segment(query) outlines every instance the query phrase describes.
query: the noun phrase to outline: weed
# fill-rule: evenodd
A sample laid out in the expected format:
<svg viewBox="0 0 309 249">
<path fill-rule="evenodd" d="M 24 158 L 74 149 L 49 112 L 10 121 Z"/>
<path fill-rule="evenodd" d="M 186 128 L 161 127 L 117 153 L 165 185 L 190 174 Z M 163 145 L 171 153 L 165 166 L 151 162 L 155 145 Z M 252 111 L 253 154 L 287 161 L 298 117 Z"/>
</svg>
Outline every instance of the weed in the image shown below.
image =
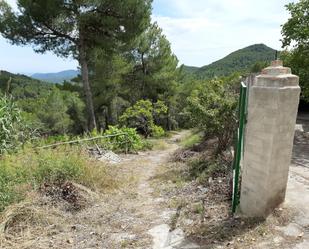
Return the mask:
<svg viewBox="0 0 309 249">
<path fill-rule="evenodd" d="M 184 137 L 180 142 L 181 146 L 187 149 L 193 147 L 193 146 L 198 144 L 202 142 L 203 134 L 200 132 L 194 132 L 196 133 L 191 133 Z"/>
<path fill-rule="evenodd" d="M 34 151 L 32 150 L 22 151 L 16 154 L 4 156 L 1 161 L 0 174 L 0 212 L 4 210 L 6 206 L 19 201 L 23 199 L 28 191 L 32 189 L 36 190 L 41 188 L 42 184 L 54 185 L 58 187 L 63 186 L 64 182 L 72 181 L 79 183 L 94 190 L 102 191 L 111 188 L 116 188 L 117 183 L 107 167 L 101 162 L 92 161 L 82 150 L 77 147 L 69 147 L 64 150 L 57 149 L 55 150 L 44 150 Z"/>
<path fill-rule="evenodd" d="M 168 145 L 164 140 L 160 139 L 153 139 L 149 142 L 152 144 L 152 149 L 155 150 L 164 150 L 168 148 Z"/>
<path fill-rule="evenodd" d="M 205 212 L 205 208 L 202 202 L 197 202 L 199 203 L 194 203 L 193 206 L 193 212 L 197 214 L 203 215 Z"/>
<path fill-rule="evenodd" d="M 189 164 L 189 177 L 192 179 L 196 179 L 201 183 L 203 183 L 209 179 L 209 177 L 220 176 L 220 175 L 225 176 L 229 169 L 229 165 L 218 158 L 209 158 L 209 160 L 206 160 L 202 158 L 194 158 Z"/>
</svg>

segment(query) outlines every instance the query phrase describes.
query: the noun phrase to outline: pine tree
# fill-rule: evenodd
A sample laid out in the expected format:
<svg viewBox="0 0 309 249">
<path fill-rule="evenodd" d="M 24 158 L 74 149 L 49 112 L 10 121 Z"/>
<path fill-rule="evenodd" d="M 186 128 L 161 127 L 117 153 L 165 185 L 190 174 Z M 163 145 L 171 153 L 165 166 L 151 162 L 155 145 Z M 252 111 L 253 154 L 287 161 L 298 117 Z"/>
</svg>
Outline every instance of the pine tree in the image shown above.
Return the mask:
<svg viewBox="0 0 309 249">
<path fill-rule="evenodd" d="M 90 51 L 94 48 L 99 47 L 108 52 L 116 50 L 119 45 L 128 44 L 133 40 L 148 27 L 151 13 L 151 4 L 152 0 L 46 0 L 17 0 L 18 12 L 14 11 L 5 1 L 0 1 L 0 33 L 14 44 L 19 45 L 23 45 L 32 44 L 36 52 L 44 53 L 46 51 L 53 51 L 57 56 L 67 57 L 71 56 L 79 61 L 86 100 L 86 104 L 89 117 L 89 129 L 96 128 L 96 122 L 92 97 L 92 93 L 89 81 L 89 73 L 88 64 Z"/>
</svg>

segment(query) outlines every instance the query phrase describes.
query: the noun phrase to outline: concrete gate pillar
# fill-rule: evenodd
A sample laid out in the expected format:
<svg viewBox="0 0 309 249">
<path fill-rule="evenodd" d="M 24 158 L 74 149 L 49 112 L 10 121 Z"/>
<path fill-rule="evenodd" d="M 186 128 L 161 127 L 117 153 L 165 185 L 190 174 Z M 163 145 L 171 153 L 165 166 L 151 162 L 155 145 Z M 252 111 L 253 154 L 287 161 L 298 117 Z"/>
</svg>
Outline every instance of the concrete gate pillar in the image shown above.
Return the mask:
<svg viewBox="0 0 309 249">
<path fill-rule="evenodd" d="M 291 74 L 291 69 L 284 67 L 280 60 L 272 62 L 271 66 L 264 69 L 261 75 L 257 76 L 249 91 L 248 112 L 245 140 L 242 174 L 240 205 L 240 210 L 245 216 L 254 217 L 265 217 L 272 212 L 272 210 L 284 201 L 292 152 L 294 134 L 300 94 L 299 77 Z"/>
</svg>

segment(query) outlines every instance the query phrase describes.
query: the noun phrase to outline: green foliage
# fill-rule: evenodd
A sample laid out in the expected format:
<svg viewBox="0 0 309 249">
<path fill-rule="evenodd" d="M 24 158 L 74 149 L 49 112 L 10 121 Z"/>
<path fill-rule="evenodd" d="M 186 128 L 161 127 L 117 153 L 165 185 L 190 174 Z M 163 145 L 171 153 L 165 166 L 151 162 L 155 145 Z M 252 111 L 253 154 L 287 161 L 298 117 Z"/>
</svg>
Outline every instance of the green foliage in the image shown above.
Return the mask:
<svg viewBox="0 0 309 249">
<path fill-rule="evenodd" d="M 50 84 L 46 84 L 38 80 L 33 79 L 27 76 L 18 74 L 14 74 L 4 71 L 0 71 L 0 91 L 11 95 L 16 99 L 22 99 L 33 98 L 37 99 L 43 97 L 44 97 L 49 94 L 52 90 L 54 86 Z M 9 82 L 10 81 L 9 87 L 7 83 Z"/>
<path fill-rule="evenodd" d="M 68 180 L 74 180 L 78 181 L 82 179 L 82 174 L 85 168 L 85 161 L 82 160 L 78 154 L 62 153 L 47 150 L 36 153 L 32 151 L 23 151 L 16 155 L 6 156 L 2 159 L 0 170 L 0 213 L 7 206 L 22 199 L 31 188 L 37 189 L 44 183 L 55 184 L 59 185 Z"/>
<path fill-rule="evenodd" d="M 16 150 L 23 140 L 24 132 L 22 128 L 22 120 L 20 110 L 16 106 L 16 105 L 10 98 L 6 97 L 2 97 L 0 100 L 0 155 L 6 152 L 12 151 Z"/>
<path fill-rule="evenodd" d="M 109 126 L 109 129 L 105 131 L 104 135 L 115 135 L 124 133 L 123 134 L 123 135 L 107 138 L 103 140 L 103 146 L 108 143 L 107 147 L 112 150 L 118 152 L 128 152 L 137 151 L 143 149 L 144 145 L 144 144 L 140 136 L 139 136 L 134 128 L 127 128 L 125 127 L 119 128 L 115 126 Z"/>
<path fill-rule="evenodd" d="M 4 210 L 4 208 L 14 202 L 15 202 L 19 201 L 22 197 L 19 193 L 15 191 L 14 186 L 19 183 L 18 182 L 16 171 L 11 168 L 6 167 L 6 166 L 2 161 L 0 169 L 0 212 Z"/>
<path fill-rule="evenodd" d="M 152 137 L 157 138 L 163 137 L 165 134 L 165 132 L 163 128 L 159 126 L 155 125 L 153 125 L 152 128 Z"/>
<path fill-rule="evenodd" d="M 234 132 L 236 128 L 236 114 L 238 99 L 235 88 L 239 82 L 239 76 L 235 75 L 228 78 L 216 79 L 203 82 L 196 90 L 192 91 L 191 95 L 188 99 L 188 105 L 186 109 L 190 117 L 193 126 L 198 127 L 203 131 L 204 131 L 207 137 L 214 137 L 218 138 L 218 152 L 225 150 L 232 142 Z"/>
<path fill-rule="evenodd" d="M 291 68 L 293 73 L 299 76 L 300 80 L 301 94 L 301 98 L 305 101 L 309 103 L 309 48 L 307 49 L 297 48 L 291 51 L 285 51 L 281 52 L 280 57 L 281 60 L 283 60 L 285 66 L 287 66 Z"/>
<path fill-rule="evenodd" d="M 176 95 L 177 84 L 175 80 L 178 72 L 177 67 L 178 62 L 176 57 L 171 50 L 170 44 L 156 23 L 147 28 L 147 30 L 141 34 L 131 46 L 116 51 L 112 54 L 107 53 L 101 49 L 97 49 L 92 52 L 90 67 L 93 72 L 91 78 L 93 89 L 94 102 L 95 110 L 100 128 L 104 129 L 110 125 L 115 125 L 124 111 L 133 104 L 142 99 L 148 99 L 153 102 L 160 100 L 164 101 L 169 107 L 172 106 L 173 97 Z M 168 125 L 166 120 L 157 120 L 166 129 Z M 171 111 L 166 114 L 170 116 L 169 123 L 171 123 L 174 115 Z"/>
<path fill-rule="evenodd" d="M 35 80 L 23 75 L 17 75 L 1 71 L 0 76 L 0 88 L 3 92 L 7 91 L 7 83 L 10 79 L 9 93 L 11 94 L 16 106 L 20 108 L 23 119 L 27 124 L 31 128 L 39 133 L 46 134 L 75 133 L 82 133 L 85 129 L 86 125 L 85 110 L 85 105 L 77 93 L 63 90 L 59 90 L 57 86 Z"/>
<path fill-rule="evenodd" d="M 199 69 L 199 67 L 188 66 L 183 64 L 182 66 L 181 64 L 181 68 L 180 66 L 182 72 L 186 74 L 192 74 L 196 73 Z"/>
<path fill-rule="evenodd" d="M 83 169 L 83 161 L 76 155 L 62 155 L 56 159 L 53 151 L 45 151 L 47 152 L 41 153 L 41 157 L 37 159 L 35 167 L 33 171 L 34 184 L 37 186 L 41 186 L 41 184 L 46 183 L 51 184 L 60 185 L 66 181 L 77 180 L 81 176 Z"/>
<path fill-rule="evenodd" d="M 53 134 L 58 133 L 63 134 L 68 132 L 70 124 L 72 126 L 72 122 L 68 113 L 67 114 L 68 109 L 60 92 L 59 91 L 55 91 L 49 95 L 40 111 L 39 111 L 38 115 L 40 119 L 46 126 L 47 132 Z"/>
<path fill-rule="evenodd" d="M 256 62 L 250 69 L 250 73 L 259 73 L 270 64 L 267 62 Z"/>
<path fill-rule="evenodd" d="M 281 57 L 286 65 L 292 68 L 293 73 L 300 77 L 300 85 L 302 89 L 301 97 L 304 101 L 309 102 L 309 75 L 308 71 L 309 67 L 309 28 L 308 30 L 309 22 L 309 18 L 308 14 L 309 8 L 309 0 L 301 0 L 296 3 L 291 3 L 286 6 L 291 16 L 287 22 L 283 25 L 282 29 L 282 33 L 283 39 L 282 41 L 283 47 L 288 47 L 293 43 L 294 48 L 291 52 L 285 51 L 281 53 Z"/>
<path fill-rule="evenodd" d="M 40 133 L 45 134 L 55 134 L 76 133 L 80 133 L 85 129 L 86 123 L 85 114 L 84 116 L 85 105 L 76 93 L 72 93 L 58 90 L 57 88 L 53 88 L 46 96 L 38 99 L 32 98 L 23 99 L 17 100 L 17 104 L 23 111 L 25 117 Z"/>
<path fill-rule="evenodd" d="M 203 137 L 203 133 L 199 132 L 192 133 L 190 132 L 189 134 L 182 139 L 180 144 L 185 148 L 187 149 L 192 148 L 192 146 L 196 145 L 202 142 Z"/>
<path fill-rule="evenodd" d="M 270 48 L 263 44 L 256 44 L 251 46 L 238 50 L 230 54 L 222 59 L 215 62 L 209 65 L 199 68 L 197 71 L 195 68 L 193 73 L 197 79 L 210 79 L 214 77 L 218 77 L 227 76 L 232 74 L 236 72 L 243 73 L 247 73 L 257 62 L 264 63 L 264 62 L 268 64 L 275 59 L 276 50 Z"/>
<path fill-rule="evenodd" d="M 98 166 L 94 160 L 90 160 L 84 152 L 76 147 L 66 147 L 65 150 L 63 148 L 59 149 L 43 150 L 36 151 L 30 150 L 23 150 L 18 153 L 4 156 L 1 161 L 0 174 L 0 212 L 4 210 L 8 205 L 21 200 L 26 196 L 27 192 L 40 189 L 45 183 L 58 187 L 62 184 L 68 181 L 73 181 L 99 191 L 103 191 L 108 188 L 113 188 L 116 184 L 115 178 L 108 173 L 101 161 Z"/>
<path fill-rule="evenodd" d="M 286 5 L 287 10 L 289 11 L 291 16 L 288 20 L 283 26 L 282 29 L 283 43 L 283 47 L 287 47 L 293 43 L 295 47 L 302 48 L 309 48 L 309 18 L 308 14 L 309 8 L 309 0 L 300 0 L 299 2 Z"/>
<path fill-rule="evenodd" d="M 129 91 L 129 90 L 124 89 L 123 85 L 130 85 L 125 80 L 126 75 L 129 74 L 133 66 L 119 53 L 117 53 L 110 55 L 101 50 L 98 49 L 93 51 L 92 62 L 91 66 L 95 72 L 92 76 L 93 87 L 95 112 L 98 113 L 98 124 L 101 129 L 106 129 L 109 125 L 113 125 L 117 124 L 119 116 L 123 113 L 126 108 L 130 106 L 131 97 Z"/>
<path fill-rule="evenodd" d="M 176 68 L 177 68 L 178 61 L 176 57 L 172 52 L 170 43 L 162 33 L 162 29 L 158 27 L 157 23 L 150 25 L 146 31 L 139 36 L 135 45 L 129 55 L 127 56 L 130 62 L 134 65 L 132 74 L 128 75 L 128 79 L 133 82 L 133 89 L 130 90 L 132 101 L 134 103 L 141 99 L 149 99 L 155 103 L 158 99 L 165 100 L 163 97 L 165 95 L 170 96 L 174 89 L 175 82 L 174 82 L 177 72 Z"/>
<path fill-rule="evenodd" d="M 19 11 L 15 13 L 12 9 L 5 1 L 1 1 L 0 6 L 0 31 L 4 37 L 10 40 L 13 44 L 22 45 L 30 43 L 34 45 L 35 52 L 43 52 L 50 50 L 58 55 L 63 56 L 73 55 L 78 58 L 80 46 L 84 45 L 87 49 L 104 46 L 104 49 L 113 50 L 117 45 L 117 41 L 128 42 L 145 29 L 149 23 L 151 7 L 151 1 L 148 0 L 144 1 L 135 0 L 129 1 L 124 4 L 121 0 L 105 1 L 90 1 L 86 0 L 78 1 L 70 1 L 38 0 L 33 3 L 33 1 L 18 0 Z M 131 17 L 134 12 L 134 18 Z"/>
<path fill-rule="evenodd" d="M 20 10 L 15 12 L 5 1 L 0 1 L 0 33 L 13 44 L 20 45 L 32 44 L 35 51 L 41 53 L 48 51 L 53 51 L 57 56 L 67 57 L 71 56 L 79 62 L 81 69 L 82 80 L 86 102 L 89 131 L 96 127 L 96 121 L 93 102 L 92 93 L 89 81 L 89 66 L 90 56 L 93 49 L 99 48 L 110 54 L 124 45 L 130 45 L 136 38 L 140 34 L 147 28 L 150 22 L 151 8 L 152 0 L 132 0 L 128 1 L 124 5 L 122 0 L 104 1 L 90 1 L 86 0 L 72 1 L 36 0 L 35 2 L 26 0 L 18 0 L 17 3 Z"/>
<path fill-rule="evenodd" d="M 163 102 L 159 101 L 154 104 L 147 100 L 140 100 L 133 106 L 128 108 L 120 118 L 120 122 L 125 126 L 134 128 L 146 137 L 155 135 L 157 136 L 162 134 L 162 130 L 155 125 L 154 120 L 158 115 L 163 114 L 167 112 L 167 108 Z"/>
</svg>

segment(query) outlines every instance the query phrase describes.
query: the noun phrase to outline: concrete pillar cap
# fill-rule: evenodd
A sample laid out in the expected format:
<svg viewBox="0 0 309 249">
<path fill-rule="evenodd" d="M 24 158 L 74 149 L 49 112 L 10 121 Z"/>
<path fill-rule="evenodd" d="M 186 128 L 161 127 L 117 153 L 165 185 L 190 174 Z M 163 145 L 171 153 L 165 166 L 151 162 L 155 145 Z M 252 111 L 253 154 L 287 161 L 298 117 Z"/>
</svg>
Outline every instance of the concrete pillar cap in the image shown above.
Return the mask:
<svg viewBox="0 0 309 249">
<path fill-rule="evenodd" d="M 291 69 L 287 67 L 283 67 L 283 62 L 280 60 L 274 60 L 276 61 L 272 61 L 270 66 L 262 70 L 262 75 L 274 76 L 287 75 L 287 74 L 290 75 L 291 73 Z"/>
</svg>

